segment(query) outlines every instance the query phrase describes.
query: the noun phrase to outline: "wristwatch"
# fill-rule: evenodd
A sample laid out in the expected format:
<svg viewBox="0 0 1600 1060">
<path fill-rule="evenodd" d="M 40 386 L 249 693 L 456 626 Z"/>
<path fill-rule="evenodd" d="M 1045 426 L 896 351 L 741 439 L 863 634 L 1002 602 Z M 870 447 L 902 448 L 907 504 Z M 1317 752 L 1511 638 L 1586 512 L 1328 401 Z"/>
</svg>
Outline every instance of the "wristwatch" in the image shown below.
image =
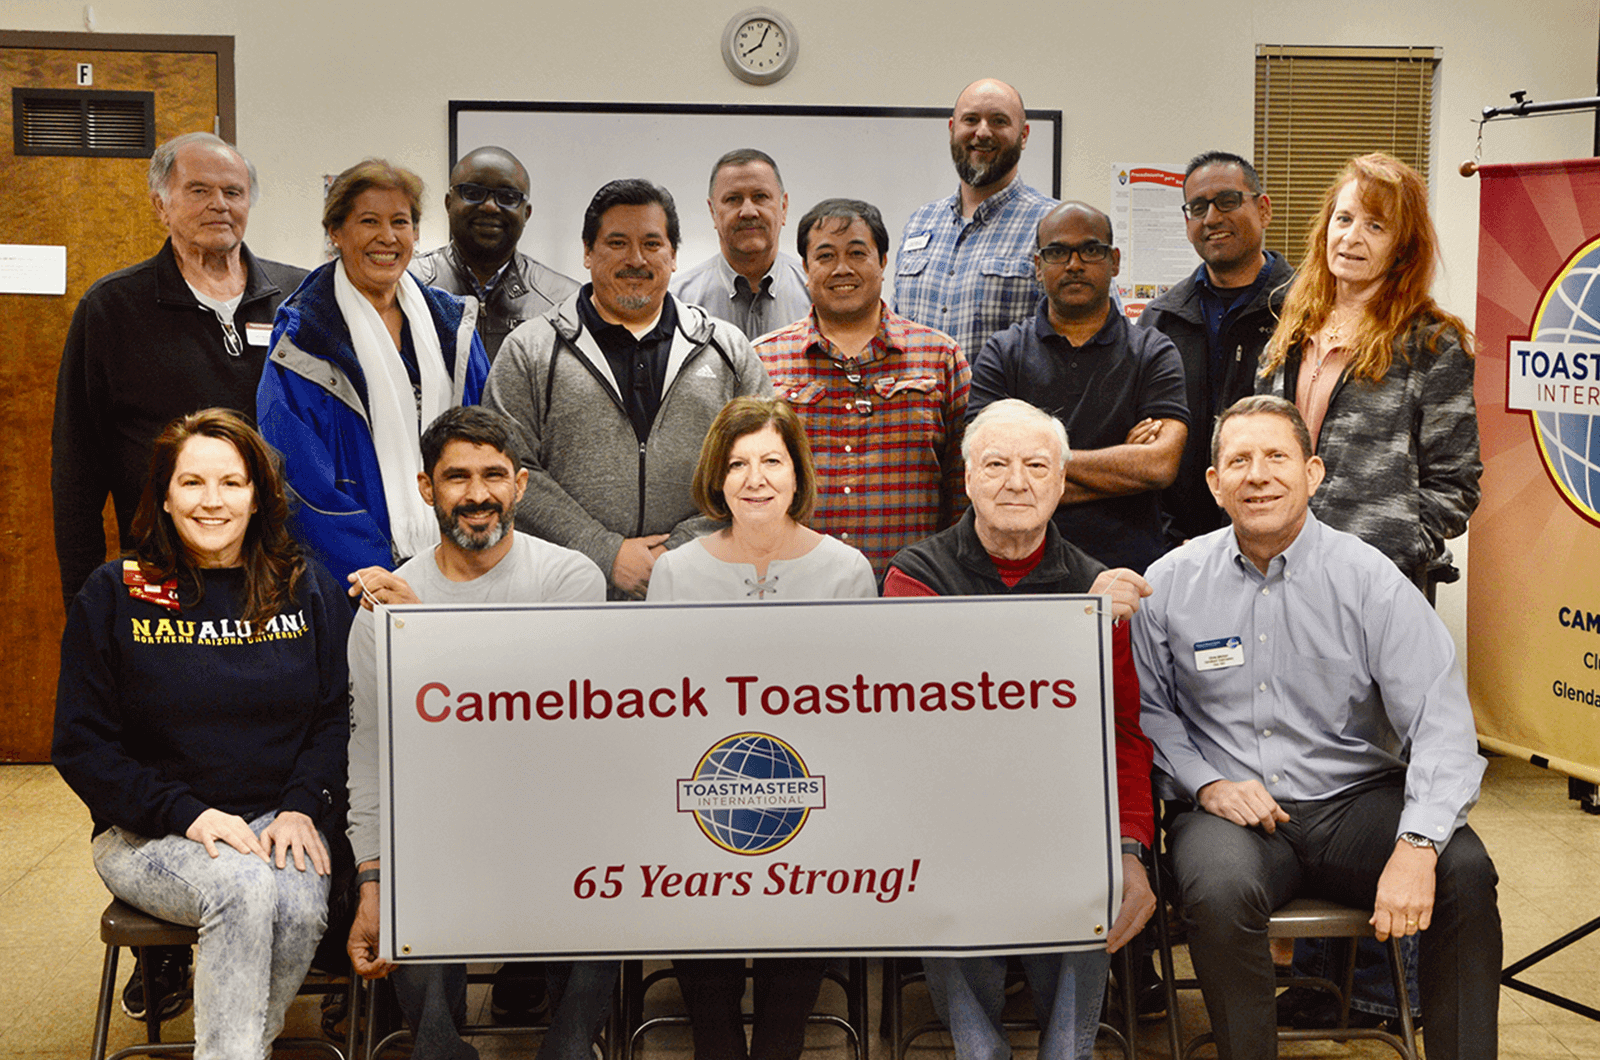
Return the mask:
<svg viewBox="0 0 1600 1060">
<path fill-rule="evenodd" d="M 358 872 L 355 878 L 355 887 L 357 891 L 365 884 L 369 882 L 379 882 L 380 878 L 380 868 L 372 868 Z"/>
<path fill-rule="evenodd" d="M 1434 840 L 1415 832 L 1401 833 L 1398 838 L 1413 847 L 1423 849 L 1437 850 Z"/>
</svg>

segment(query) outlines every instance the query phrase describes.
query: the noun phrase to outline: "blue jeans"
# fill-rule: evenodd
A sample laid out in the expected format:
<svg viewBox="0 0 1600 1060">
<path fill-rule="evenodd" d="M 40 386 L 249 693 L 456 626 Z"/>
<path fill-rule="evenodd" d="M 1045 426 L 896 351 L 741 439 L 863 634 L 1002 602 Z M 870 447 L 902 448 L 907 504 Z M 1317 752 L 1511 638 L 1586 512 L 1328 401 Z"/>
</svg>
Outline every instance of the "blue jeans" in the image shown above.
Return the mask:
<svg viewBox="0 0 1600 1060">
<path fill-rule="evenodd" d="M 1387 945 L 1371 937 L 1357 939 L 1357 957 L 1351 1006 L 1354 1010 L 1391 1018 L 1398 1017 Z M 1293 975 L 1318 977 L 1337 982 L 1342 981 L 1344 966 L 1341 959 L 1349 952 L 1331 944 L 1336 940 L 1322 939 L 1297 939 L 1294 946 Z M 1413 1018 L 1419 1017 L 1421 1012 L 1418 985 L 1419 936 L 1413 935 L 1401 939 L 1401 955 Z"/>
<path fill-rule="evenodd" d="M 218 841 L 219 857 L 212 859 L 201 844 L 175 834 L 152 840 L 114 827 L 94 838 L 92 849 L 95 867 L 108 888 L 119 898 L 152 915 L 200 929 L 194 965 L 196 1060 L 259 1060 L 270 1055 L 272 1043 L 282 1029 L 286 1011 L 302 983 L 326 925 L 329 878 L 310 869 L 296 870 L 291 859 L 282 871 L 253 854 L 243 854 Z M 277 815 L 270 812 L 249 823 L 258 836 Z"/>
<path fill-rule="evenodd" d="M 1020 957 L 1032 992 L 1036 1017 L 1040 1025 L 1038 1060 L 1083 1060 L 1092 1056 L 1107 979 L 1109 956 L 1103 949 L 1080 952 L 1031 954 Z M 1006 1060 L 1011 1054 L 1009 1042 L 1001 1025 L 1007 957 L 923 958 L 926 980 L 937 1012 L 950 1031 L 957 1060 Z"/>
<path fill-rule="evenodd" d="M 402 964 L 391 976 L 402 1013 L 416 1037 L 411 1060 L 477 1060 L 477 1050 L 460 1037 L 466 1010 L 467 973 L 464 964 Z M 537 1053 L 537 1060 L 593 1060 L 592 1040 L 609 1013 L 620 962 L 611 961 L 549 962 L 545 964 L 553 1006 L 552 1020 Z"/>
</svg>

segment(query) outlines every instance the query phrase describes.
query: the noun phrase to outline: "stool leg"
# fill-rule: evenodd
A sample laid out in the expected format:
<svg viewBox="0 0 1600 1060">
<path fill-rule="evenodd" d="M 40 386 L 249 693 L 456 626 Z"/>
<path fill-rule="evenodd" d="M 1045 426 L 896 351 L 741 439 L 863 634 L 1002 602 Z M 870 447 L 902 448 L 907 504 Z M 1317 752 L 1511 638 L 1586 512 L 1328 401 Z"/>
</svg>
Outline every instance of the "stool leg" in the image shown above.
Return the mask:
<svg viewBox="0 0 1600 1060">
<path fill-rule="evenodd" d="M 91 1051 L 91 1060 L 104 1060 L 106 1053 L 110 1018 L 115 999 L 116 979 L 119 947 L 115 944 L 107 944 L 103 966 L 103 971 Z"/>
<path fill-rule="evenodd" d="M 136 950 L 137 959 L 144 990 L 145 1008 L 145 1020 L 148 1043 L 159 1043 L 161 1039 L 159 1004 L 153 989 L 154 982 L 150 967 L 148 947 L 141 947 Z"/>
<path fill-rule="evenodd" d="M 1397 1007 L 1407 1060 L 1417 1060 L 1415 1029 L 1411 1011 L 1410 999 L 1399 941 L 1397 937 L 1391 935 L 1387 946 L 1392 979 L 1394 984 Z"/>
<path fill-rule="evenodd" d="M 1133 958 L 1133 949 L 1131 945 L 1125 945 L 1118 955 L 1120 961 L 1118 978 L 1121 984 L 1124 1019 L 1123 1028 L 1127 1060 L 1136 1060 L 1138 1025 L 1137 1021 L 1135 980 L 1137 972 Z"/>
</svg>

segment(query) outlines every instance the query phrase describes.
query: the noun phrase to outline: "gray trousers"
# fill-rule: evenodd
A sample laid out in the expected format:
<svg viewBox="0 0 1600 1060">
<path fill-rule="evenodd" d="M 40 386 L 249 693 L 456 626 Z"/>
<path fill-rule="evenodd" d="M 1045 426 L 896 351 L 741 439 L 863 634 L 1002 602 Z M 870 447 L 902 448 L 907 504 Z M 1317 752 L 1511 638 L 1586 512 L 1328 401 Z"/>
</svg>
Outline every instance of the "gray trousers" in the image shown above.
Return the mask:
<svg viewBox="0 0 1600 1060">
<path fill-rule="evenodd" d="M 1373 907 L 1378 880 L 1394 848 L 1403 798 L 1403 777 L 1395 774 L 1322 801 L 1279 801 L 1291 820 L 1269 835 L 1259 828 L 1246 828 L 1196 809 L 1178 816 L 1168 836 L 1189 934 L 1191 955 L 1222 1060 L 1270 1060 L 1277 1055 L 1273 968 L 1265 931 L 1271 912 L 1295 896 L 1317 897 L 1361 908 Z M 1437 862 L 1432 926 L 1420 936 L 1420 986 L 1429 1060 L 1470 1060 L 1495 1057 L 1502 943 L 1494 867 L 1478 836 L 1465 825 L 1454 834 Z"/>
</svg>

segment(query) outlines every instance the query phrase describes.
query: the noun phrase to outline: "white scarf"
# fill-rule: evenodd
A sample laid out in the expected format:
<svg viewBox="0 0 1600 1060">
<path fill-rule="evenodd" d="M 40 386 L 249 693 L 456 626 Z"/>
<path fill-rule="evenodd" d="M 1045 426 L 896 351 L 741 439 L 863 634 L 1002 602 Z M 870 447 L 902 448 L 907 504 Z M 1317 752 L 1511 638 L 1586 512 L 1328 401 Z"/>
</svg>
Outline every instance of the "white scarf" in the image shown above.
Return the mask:
<svg viewBox="0 0 1600 1060">
<path fill-rule="evenodd" d="M 386 326 L 373 305 L 352 285 L 341 262 L 335 273 L 335 294 L 365 380 L 372 440 L 382 480 L 395 556 L 412 557 L 439 544 L 439 527 L 434 512 L 420 497 L 416 479 L 422 469 L 419 439 L 422 427 L 447 410 L 451 402 L 451 381 L 444 364 L 434 321 L 417 283 L 409 274 L 402 273 L 396 299 L 409 324 L 421 382 L 420 420 L 415 394 L 404 364 Z"/>
</svg>

